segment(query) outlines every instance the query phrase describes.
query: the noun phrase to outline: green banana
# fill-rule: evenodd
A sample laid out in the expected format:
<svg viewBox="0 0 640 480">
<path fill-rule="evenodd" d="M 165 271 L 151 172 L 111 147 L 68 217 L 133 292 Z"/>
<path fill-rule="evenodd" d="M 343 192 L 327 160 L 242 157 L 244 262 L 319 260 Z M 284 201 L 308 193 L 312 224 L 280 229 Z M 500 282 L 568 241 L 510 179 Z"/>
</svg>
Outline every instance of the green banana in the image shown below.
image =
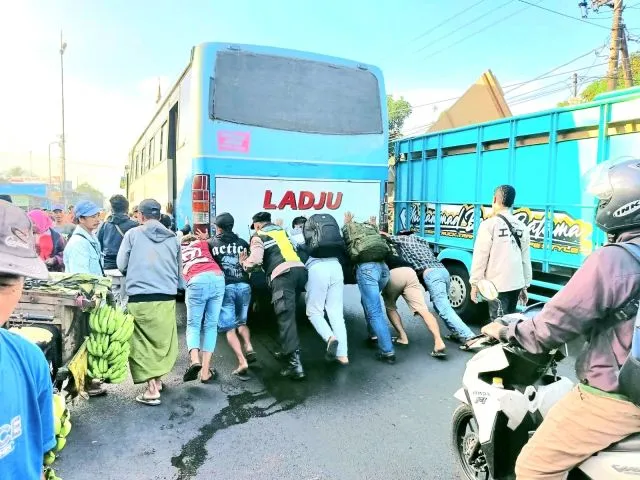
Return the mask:
<svg viewBox="0 0 640 480">
<path fill-rule="evenodd" d="M 121 328 L 125 321 L 127 317 L 125 313 L 120 310 L 118 310 L 118 314 L 116 320 L 114 330 L 114 332 L 117 332 Z"/>
<path fill-rule="evenodd" d="M 103 339 L 102 340 L 103 351 L 103 355 L 106 353 L 109 347 L 109 340 L 110 340 L 109 336 L 105 334 Z"/>
<path fill-rule="evenodd" d="M 113 362 L 118 356 L 123 348 L 121 343 L 117 341 L 112 341 L 110 345 L 109 350 L 106 355 L 109 362 Z"/>
<path fill-rule="evenodd" d="M 115 330 L 115 326 L 117 315 L 117 309 L 112 309 L 110 313 L 110 314 L 107 325 L 107 332 L 108 334 L 112 334 Z"/>
<path fill-rule="evenodd" d="M 107 349 L 104 354 L 105 358 L 109 359 L 109 358 L 113 352 L 113 351 L 116 347 L 117 343 L 112 340 L 109 344 L 109 345 Z"/>
<path fill-rule="evenodd" d="M 108 317 L 109 307 L 105 307 L 107 308 L 104 308 L 99 322 L 100 324 L 100 332 L 105 332 L 106 330 L 106 323 L 108 319 Z"/>
</svg>

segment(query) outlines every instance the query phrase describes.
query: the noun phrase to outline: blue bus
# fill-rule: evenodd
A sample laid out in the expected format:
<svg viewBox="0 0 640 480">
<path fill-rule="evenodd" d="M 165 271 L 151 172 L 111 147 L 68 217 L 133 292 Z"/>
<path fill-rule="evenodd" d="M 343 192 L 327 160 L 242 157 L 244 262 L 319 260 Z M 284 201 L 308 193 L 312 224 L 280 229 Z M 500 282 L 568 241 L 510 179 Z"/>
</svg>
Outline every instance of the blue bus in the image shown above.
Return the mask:
<svg viewBox="0 0 640 480">
<path fill-rule="evenodd" d="M 274 220 L 280 220 L 287 226 L 296 216 L 328 211 L 341 223 L 344 212 L 349 211 L 362 220 L 379 215 L 388 173 L 388 128 L 385 87 L 381 71 L 376 67 L 359 62 L 312 53 L 263 46 L 205 43 L 193 47 L 188 64 L 134 144 L 126 170 L 127 195 L 133 206 L 145 198 L 156 198 L 175 217 L 178 228 L 187 223 L 198 229 L 210 231 L 217 212 L 229 212 L 236 218 L 236 231 L 248 238 L 252 214 L 263 210 L 270 211 Z"/>
<path fill-rule="evenodd" d="M 601 95 L 590 103 L 517 116 L 399 140 L 395 143 L 396 173 L 394 201 L 396 230 L 410 229 L 430 240 L 452 277 L 450 300 L 460 315 L 470 321 L 477 313 L 477 306 L 470 301 L 469 273 L 475 236 L 479 223 L 490 214 L 493 193 L 496 186 L 506 183 L 515 186 L 517 193 L 514 213 L 529 227 L 534 279 L 529 297 L 534 300 L 546 301 L 563 286 L 588 255 L 603 242 L 604 236 L 593 224 L 595 201 L 586 191 L 582 174 L 602 161 L 627 156 L 637 157 L 640 150 L 640 87 Z"/>
</svg>

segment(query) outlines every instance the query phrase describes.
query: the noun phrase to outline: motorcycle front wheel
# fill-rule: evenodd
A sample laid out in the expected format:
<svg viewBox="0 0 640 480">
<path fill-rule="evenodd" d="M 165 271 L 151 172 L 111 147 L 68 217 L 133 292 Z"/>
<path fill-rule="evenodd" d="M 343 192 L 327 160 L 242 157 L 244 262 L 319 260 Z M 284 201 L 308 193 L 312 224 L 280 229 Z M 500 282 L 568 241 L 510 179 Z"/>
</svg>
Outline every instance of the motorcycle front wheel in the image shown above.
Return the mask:
<svg viewBox="0 0 640 480">
<path fill-rule="evenodd" d="M 465 478 L 469 480 L 492 480 L 486 461 L 485 455 L 481 448 L 478 433 L 478 426 L 471 407 L 466 404 L 461 404 L 454 412 L 452 420 L 452 443 L 456 456 L 458 462 Z"/>
</svg>

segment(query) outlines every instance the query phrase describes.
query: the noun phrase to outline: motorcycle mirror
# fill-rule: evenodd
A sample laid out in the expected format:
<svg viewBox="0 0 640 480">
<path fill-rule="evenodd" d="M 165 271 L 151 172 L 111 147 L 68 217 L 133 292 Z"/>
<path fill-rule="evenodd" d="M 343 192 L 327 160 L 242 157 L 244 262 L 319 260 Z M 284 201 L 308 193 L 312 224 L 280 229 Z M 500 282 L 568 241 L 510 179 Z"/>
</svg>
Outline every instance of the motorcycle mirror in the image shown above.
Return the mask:
<svg viewBox="0 0 640 480">
<path fill-rule="evenodd" d="M 477 285 L 478 291 L 482 298 L 489 302 L 497 300 L 498 296 L 498 292 L 494 284 L 489 280 L 483 279 L 478 281 Z"/>
</svg>

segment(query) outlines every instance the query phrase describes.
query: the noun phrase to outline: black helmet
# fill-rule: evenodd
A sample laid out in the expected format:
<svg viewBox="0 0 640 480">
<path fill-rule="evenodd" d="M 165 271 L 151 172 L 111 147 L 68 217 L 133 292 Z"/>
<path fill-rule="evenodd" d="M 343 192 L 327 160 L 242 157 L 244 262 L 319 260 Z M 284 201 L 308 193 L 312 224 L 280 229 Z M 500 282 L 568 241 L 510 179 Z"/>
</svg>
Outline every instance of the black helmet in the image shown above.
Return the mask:
<svg viewBox="0 0 640 480">
<path fill-rule="evenodd" d="M 606 233 L 617 234 L 640 226 L 640 159 L 631 159 L 627 158 L 601 163 L 590 174 L 588 189 L 598 200 L 596 211 L 596 225 Z"/>
</svg>

